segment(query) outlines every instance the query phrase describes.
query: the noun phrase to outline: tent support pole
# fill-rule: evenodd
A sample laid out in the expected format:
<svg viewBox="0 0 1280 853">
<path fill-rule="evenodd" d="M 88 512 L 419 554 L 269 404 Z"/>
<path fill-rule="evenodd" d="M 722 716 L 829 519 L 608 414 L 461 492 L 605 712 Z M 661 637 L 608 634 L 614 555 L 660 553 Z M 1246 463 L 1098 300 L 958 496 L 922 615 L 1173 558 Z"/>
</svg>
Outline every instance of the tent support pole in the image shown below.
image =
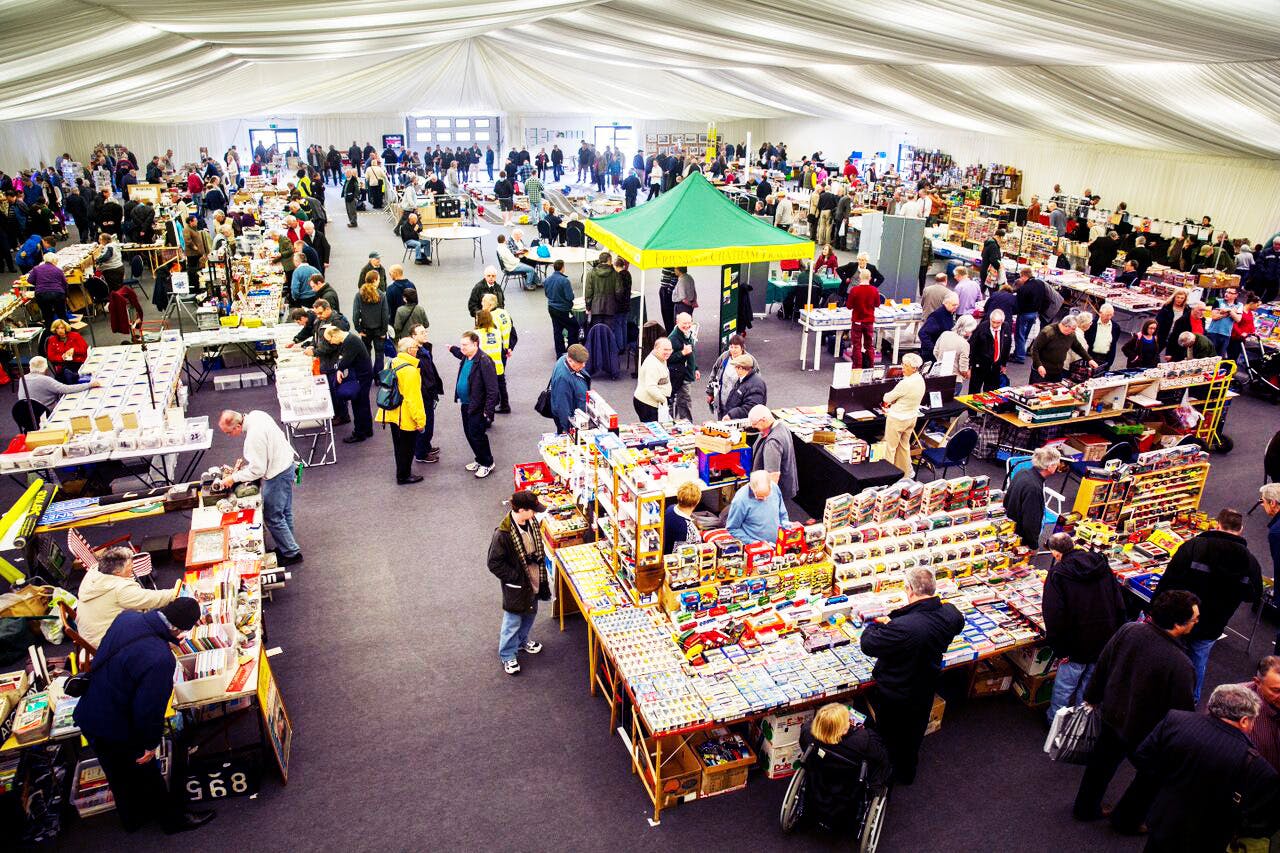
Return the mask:
<svg viewBox="0 0 1280 853">
<path fill-rule="evenodd" d="M 637 359 L 636 365 L 637 375 L 643 356 L 643 330 L 646 320 L 647 288 L 648 283 L 649 269 L 641 269 L 641 290 L 640 298 L 641 302 L 638 322 Z"/>
</svg>

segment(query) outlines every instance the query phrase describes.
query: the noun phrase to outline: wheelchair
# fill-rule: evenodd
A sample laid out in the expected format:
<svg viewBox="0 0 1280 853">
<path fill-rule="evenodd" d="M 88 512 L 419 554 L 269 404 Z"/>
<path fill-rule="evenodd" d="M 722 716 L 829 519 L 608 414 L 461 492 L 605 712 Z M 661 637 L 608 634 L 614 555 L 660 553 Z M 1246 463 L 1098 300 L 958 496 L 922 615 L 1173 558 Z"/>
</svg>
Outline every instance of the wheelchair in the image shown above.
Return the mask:
<svg viewBox="0 0 1280 853">
<path fill-rule="evenodd" d="M 867 782 L 869 768 L 866 760 L 855 763 L 815 742 L 810 745 L 801 756 L 800 763 L 790 781 L 781 807 L 780 824 L 784 833 L 790 833 L 805 827 L 816 826 L 832 831 L 856 830 L 854 842 L 859 853 L 875 853 L 883 825 L 888 790 L 875 794 Z M 813 772 L 848 774 L 856 780 L 855 793 L 842 814 L 815 814 L 806 804 L 806 777 Z M 815 768 L 820 764 L 824 765 L 820 772 Z"/>
</svg>

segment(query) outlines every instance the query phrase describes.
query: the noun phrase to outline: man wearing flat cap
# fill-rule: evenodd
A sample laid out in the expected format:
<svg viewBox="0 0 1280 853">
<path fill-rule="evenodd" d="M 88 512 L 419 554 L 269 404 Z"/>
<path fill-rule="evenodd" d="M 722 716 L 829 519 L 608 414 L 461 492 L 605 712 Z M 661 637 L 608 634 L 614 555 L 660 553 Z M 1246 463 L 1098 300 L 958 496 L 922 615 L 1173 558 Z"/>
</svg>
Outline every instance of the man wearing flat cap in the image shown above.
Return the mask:
<svg viewBox="0 0 1280 853">
<path fill-rule="evenodd" d="M 520 673 L 519 652 L 535 655 L 542 650 L 542 645 L 528 638 L 536 615 L 539 602 L 551 599 L 541 533 L 535 516 L 546 508 L 532 491 L 522 490 L 514 493 L 510 500 L 510 510 L 495 529 L 488 552 L 488 567 L 501 583 L 503 615 L 499 640 L 499 654 L 506 674 L 515 676 Z"/>
<path fill-rule="evenodd" d="M 93 661 L 89 686 L 74 710 L 74 721 L 89 741 L 108 780 L 120 819 L 126 831 L 135 831 L 151 819 L 158 819 L 163 829 L 170 834 L 198 828 L 213 818 L 215 812 L 187 810 L 182 782 L 186 771 L 181 749 L 175 749 L 172 786 L 167 790 L 156 756 L 164 731 L 166 710 L 173 689 L 176 661 L 170 644 L 192 629 L 200 619 L 200 607 L 194 598 L 179 597 L 159 609 L 143 612 L 126 611 L 117 616 L 104 636 Z"/>
</svg>

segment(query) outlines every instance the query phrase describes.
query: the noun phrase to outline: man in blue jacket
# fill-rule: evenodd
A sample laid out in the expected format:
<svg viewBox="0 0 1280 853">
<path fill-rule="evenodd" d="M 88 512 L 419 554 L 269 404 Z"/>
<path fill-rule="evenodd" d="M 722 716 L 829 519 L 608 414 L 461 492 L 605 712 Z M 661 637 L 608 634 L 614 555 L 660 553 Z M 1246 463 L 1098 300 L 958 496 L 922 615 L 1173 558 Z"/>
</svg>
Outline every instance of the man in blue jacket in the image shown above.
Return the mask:
<svg viewBox="0 0 1280 853">
<path fill-rule="evenodd" d="M 1263 508 L 1271 517 L 1268 526 L 1268 545 L 1273 564 L 1273 578 L 1275 572 L 1280 570 L 1280 483 L 1268 483 L 1260 488 L 1260 502 Z M 1275 653 L 1280 655 L 1280 631 L 1278 631 L 1275 640 Z"/>
<path fill-rule="evenodd" d="M 552 323 L 554 344 L 557 357 L 563 356 L 566 351 L 565 335 L 567 334 L 569 344 L 579 340 L 580 331 L 578 323 L 572 313 L 574 298 L 571 282 L 563 272 L 565 261 L 558 259 L 553 262 L 553 272 L 544 281 L 544 292 Z"/>
<path fill-rule="evenodd" d="M 558 360 L 554 368 L 550 382 L 551 409 L 558 433 L 567 433 L 574 411 L 586 408 L 587 395 L 590 385 L 590 376 L 584 370 L 590 355 L 586 347 L 575 343 L 569 347 L 565 356 Z"/>
<path fill-rule="evenodd" d="M 185 810 L 182 783 L 184 761 L 179 749 L 174 749 L 174 784 L 168 792 L 155 755 L 164 731 L 165 712 L 173 689 L 176 662 L 169 644 L 188 631 L 199 620 L 200 608 L 194 598 L 178 598 L 156 611 L 120 613 L 109 628 L 95 656 L 90 684 L 74 710 L 74 721 L 90 742 L 110 785 L 121 822 L 127 831 L 135 831 L 151 818 L 158 818 L 165 831 L 171 834 L 197 828 L 214 818 L 214 812 Z"/>
</svg>

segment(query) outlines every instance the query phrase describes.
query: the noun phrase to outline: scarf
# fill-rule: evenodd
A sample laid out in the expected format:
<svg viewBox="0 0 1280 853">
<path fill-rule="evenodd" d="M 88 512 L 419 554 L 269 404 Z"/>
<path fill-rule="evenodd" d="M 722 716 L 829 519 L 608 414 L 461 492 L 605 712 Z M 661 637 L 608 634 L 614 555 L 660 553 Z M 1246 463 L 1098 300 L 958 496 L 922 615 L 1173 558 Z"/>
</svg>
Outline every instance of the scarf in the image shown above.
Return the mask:
<svg viewBox="0 0 1280 853">
<path fill-rule="evenodd" d="M 517 556 L 527 573 L 534 595 L 537 597 L 546 584 L 543 546 L 539 532 L 532 522 L 523 526 L 516 522 L 510 513 L 507 518 L 510 534 Z"/>
</svg>

